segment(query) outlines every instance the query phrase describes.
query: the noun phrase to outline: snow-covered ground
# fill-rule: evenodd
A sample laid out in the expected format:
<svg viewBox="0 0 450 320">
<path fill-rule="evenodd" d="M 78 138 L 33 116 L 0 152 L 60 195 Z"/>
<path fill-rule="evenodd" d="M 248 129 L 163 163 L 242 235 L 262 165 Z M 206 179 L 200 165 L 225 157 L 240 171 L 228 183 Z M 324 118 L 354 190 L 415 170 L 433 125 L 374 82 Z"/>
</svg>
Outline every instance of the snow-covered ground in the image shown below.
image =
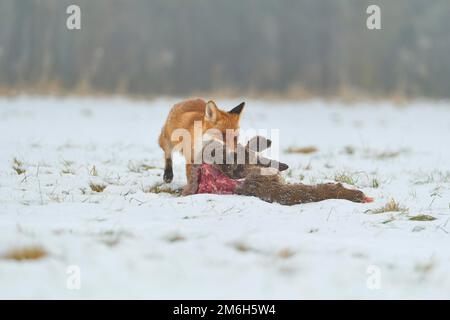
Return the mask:
<svg viewBox="0 0 450 320">
<path fill-rule="evenodd" d="M 131 101 L 123 99 L 68 99 L 23 97 L 12 99 L 0 98 L 0 257 L 0 298 L 257 298 L 450 298 L 450 105 L 418 103 L 403 107 L 395 107 L 387 104 L 347 106 L 319 101 L 292 103 L 271 101 L 248 101 L 241 124 L 243 128 L 269 129 L 280 129 L 280 159 L 292 167 L 284 175 L 289 182 L 319 183 L 339 179 L 351 183 L 376 199 L 372 204 L 359 204 L 338 200 L 288 207 L 264 202 L 256 198 L 237 196 L 200 195 L 186 197 L 152 192 L 162 180 L 162 154 L 157 144 L 157 136 L 174 99 L 160 99 L 153 101 Z M 41 248 L 47 254 L 40 259 L 16 261 L 7 257 L 28 248 Z M 168 187 L 174 189 L 182 186 L 185 178 L 183 160 L 177 156 L 175 163 L 175 180 Z M 404 208 L 404 212 L 372 213 L 392 199 Z M 308 154 L 286 153 L 287 147 L 315 146 L 318 151 Z M 425 214 L 437 219 L 432 221 L 414 221 L 409 218 Z M 89 184 L 107 186 L 102 192 L 93 192 Z M 238 101 L 219 101 L 219 106 L 234 107 Z"/>
</svg>

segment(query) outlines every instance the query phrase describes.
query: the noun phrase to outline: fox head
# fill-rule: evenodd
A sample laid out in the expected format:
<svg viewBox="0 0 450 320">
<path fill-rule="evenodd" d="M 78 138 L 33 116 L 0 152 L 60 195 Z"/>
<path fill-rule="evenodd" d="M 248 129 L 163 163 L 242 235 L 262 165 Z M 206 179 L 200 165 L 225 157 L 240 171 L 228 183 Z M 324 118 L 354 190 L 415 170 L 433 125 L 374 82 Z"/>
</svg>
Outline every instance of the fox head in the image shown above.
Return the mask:
<svg viewBox="0 0 450 320">
<path fill-rule="evenodd" d="M 233 179 L 240 179 L 245 177 L 252 173 L 267 174 L 272 175 L 290 168 L 287 164 L 266 158 L 259 153 L 271 147 L 272 142 L 271 140 L 261 136 L 256 136 L 249 140 L 246 146 L 237 143 L 236 149 L 232 151 L 227 148 L 222 141 L 212 140 L 204 145 L 204 156 L 208 157 L 203 159 L 205 163 L 214 164 L 224 173 L 229 177 Z M 219 152 L 219 156 L 217 157 L 217 152 Z"/>
<path fill-rule="evenodd" d="M 237 145 L 239 132 L 239 123 L 242 112 L 245 105 L 245 102 L 240 103 L 239 105 L 229 111 L 220 110 L 217 106 L 214 101 L 208 101 L 205 108 L 205 114 L 203 124 L 203 132 L 213 137 L 210 138 L 223 140 L 227 146 L 234 150 Z"/>
</svg>

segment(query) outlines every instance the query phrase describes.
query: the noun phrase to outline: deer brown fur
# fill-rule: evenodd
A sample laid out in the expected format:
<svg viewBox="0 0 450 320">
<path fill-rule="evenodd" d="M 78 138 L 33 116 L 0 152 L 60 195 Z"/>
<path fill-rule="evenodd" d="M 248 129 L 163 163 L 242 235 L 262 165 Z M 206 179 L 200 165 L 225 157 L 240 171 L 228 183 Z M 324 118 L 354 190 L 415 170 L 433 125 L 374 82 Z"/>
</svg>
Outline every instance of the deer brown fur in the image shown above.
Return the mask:
<svg viewBox="0 0 450 320">
<path fill-rule="evenodd" d="M 292 205 L 311 202 L 316 202 L 331 199 L 343 199 L 355 202 L 366 202 L 366 198 L 363 192 L 358 190 L 348 189 L 339 183 L 330 183 L 314 185 L 307 185 L 299 183 L 291 184 L 285 182 L 279 174 L 269 175 L 264 175 L 253 173 L 245 178 L 243 185 L 236 188 L 236 193 L 242 195 L 257 197 L 267 202 L 276 202 L 283 205 Z"/>
<path fill-rule="evenodd" d="M 279 172 L 288 169 L 287 165 L 279 162 L 261 157 L 258 152 L 270 147 L 270 141 L 262 137 L 256 137 L 248 142 L 246 148 L 239 144 L 236 151 L 229 151 L 221 144 L 214 146 L 213 150 L 223 151 L 223 159 L 233 159 L 234 163 L 229 164 L 217 163 L 212 163 L 213 166 L 231 179 L 244 179 L 235 189 L 235 193 L 240 195 L 255 196 L 267 202 L 275 202 L 285 205 L 292 205 L 311 202 L 316 202 L 328 199 L 343 199 L 355 202 L 366 202 L 371 201 L 361 191 L 346 188 L 340 183 L 330 183 L 315 185 L 307 185 L 299 183 L 291 184 L 284 181 Z M 199 170 L 202 165 L 194 165 L 190 173 L 191 183 L 187 185 L 183 192 L 184 195 L 193 194 L 198 191 Z M 237 163 L 238 158 L 237 151 L 241 150 L 245 156 L 240 158 L 241 162 Z M 264 168 L 273 168 L 268 170 Z"/>
</svg>

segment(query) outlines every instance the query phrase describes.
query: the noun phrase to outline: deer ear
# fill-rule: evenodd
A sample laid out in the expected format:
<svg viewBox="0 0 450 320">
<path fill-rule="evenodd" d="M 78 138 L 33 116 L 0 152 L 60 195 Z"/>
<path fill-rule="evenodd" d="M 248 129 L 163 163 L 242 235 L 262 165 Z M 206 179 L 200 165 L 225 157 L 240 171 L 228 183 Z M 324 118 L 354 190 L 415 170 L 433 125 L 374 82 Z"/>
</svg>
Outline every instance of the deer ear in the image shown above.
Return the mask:
<svg viewBox="0 0 450 320">
<path fill-rule="evenodd" d="M 228 113 L 233 114 L 235 114 L 240 115 L 245 105 L 245 102 L 240 103 L 238 106 L 237 106 L 231 110 L 229 111 L 228 112 Z"/>
<path fill-rule="evenodd" d="M 208 101 L 206 105 L 205 112 L 205 120 L 210 122 L 215 123 L 217 119 L 218 109 L 216 105 L 213 101 Z"/>
<path fill-rule="evenodd" d="M 262 136 L 256 136 L 254 137 L 247 142 L 246 148 L 252 151 L 257 152 L 261 152 L 271 147 L 271 145 L 272 141 Z"/>
</svg>

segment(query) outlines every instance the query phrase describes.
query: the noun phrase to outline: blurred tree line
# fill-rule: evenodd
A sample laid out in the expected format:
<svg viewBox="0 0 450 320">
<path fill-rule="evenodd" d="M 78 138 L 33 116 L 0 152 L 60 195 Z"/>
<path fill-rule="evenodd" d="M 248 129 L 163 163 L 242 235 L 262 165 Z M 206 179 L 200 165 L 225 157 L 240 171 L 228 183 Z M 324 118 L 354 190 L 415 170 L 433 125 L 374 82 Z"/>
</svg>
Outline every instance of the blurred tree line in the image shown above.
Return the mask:
<svg viewBox="0 0 450 320">
<path fill-rule="evenodd" d="M 356 92 L 376 96 L 403 95 L 407 96 L 450 97 L 450 2 L 446 0 L 278 0 L 71 0 L 0 0 L 0 87 L 4 89 L 69 92 L 86 91 L 103 93 L 156 94 L 184 95 L 199 92 L 270 93 L 285 94 L 306 93 L 316 95 L 335 95 L 345 92 Z M 366 25 L 366 9 L 369 4 L 379 4 L 382 15 L 382 30 L 367 30 Z M 81 30 L 71 31 L 66 28 L 66 9 L 69 4 L 78 4 L 81 8 Z"/>
</svg>

